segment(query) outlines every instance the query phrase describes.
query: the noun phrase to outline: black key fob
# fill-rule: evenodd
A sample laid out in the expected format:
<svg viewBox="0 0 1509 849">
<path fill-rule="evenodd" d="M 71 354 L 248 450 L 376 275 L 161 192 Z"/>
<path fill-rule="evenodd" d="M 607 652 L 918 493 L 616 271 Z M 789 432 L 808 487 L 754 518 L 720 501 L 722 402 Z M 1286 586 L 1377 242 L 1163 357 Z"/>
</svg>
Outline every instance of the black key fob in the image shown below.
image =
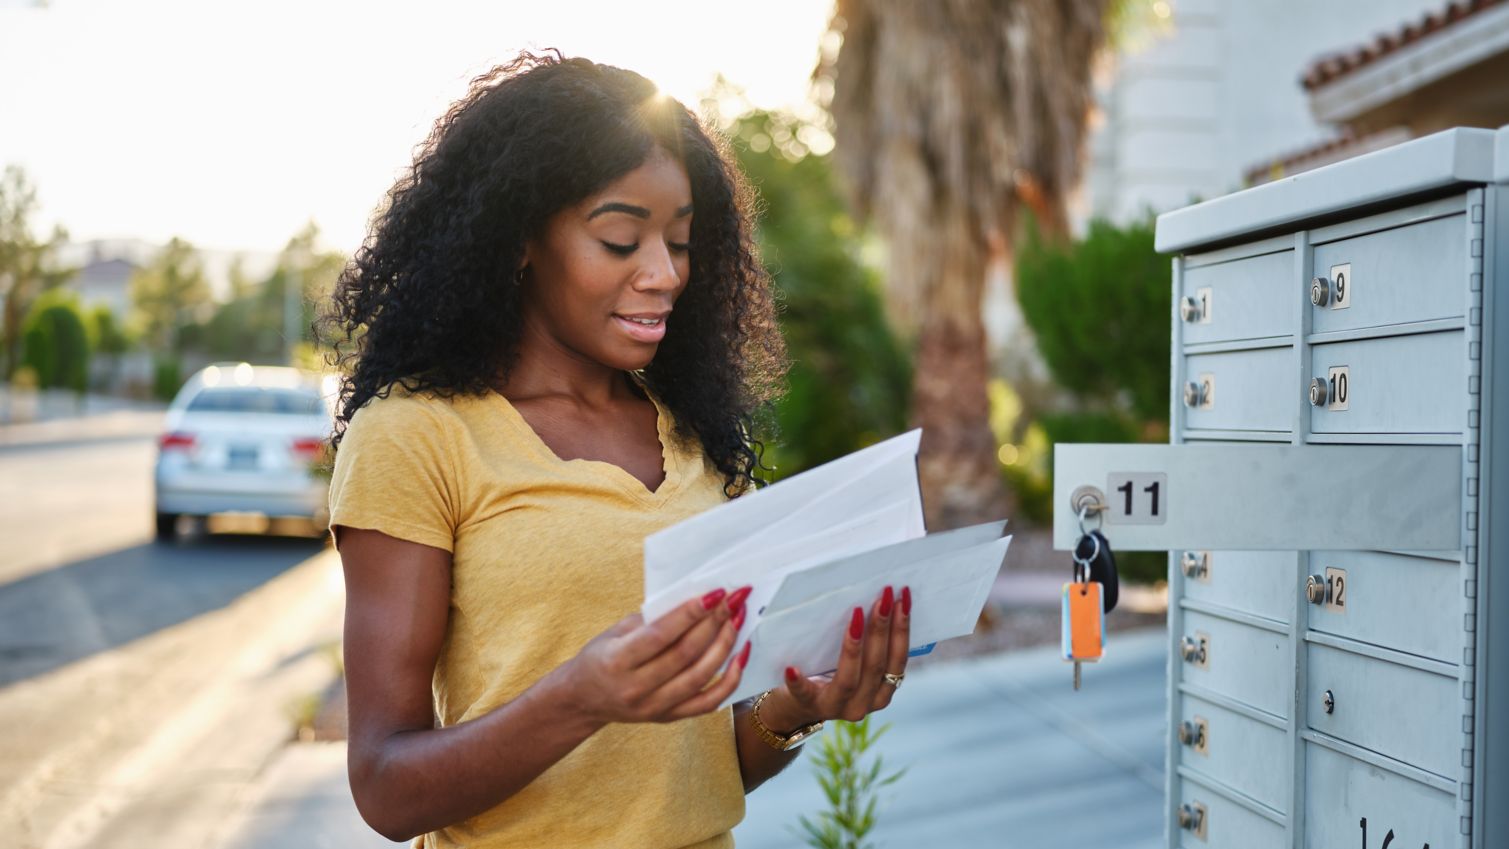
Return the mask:
<svg viewBox="0 0 1509 849">
<path fill-rule="evenodd" d="M 1099 530 L 1089 532 L 1099 543 L 1097 556 L 1091 561 L 1089 580 L 1099 582 L 1102 586 L 1103 609 L 1107 614 L 1117 606 L 1119 592 L 1119 578 L 1114 556 L 1109 542 Z"/>
</svg>

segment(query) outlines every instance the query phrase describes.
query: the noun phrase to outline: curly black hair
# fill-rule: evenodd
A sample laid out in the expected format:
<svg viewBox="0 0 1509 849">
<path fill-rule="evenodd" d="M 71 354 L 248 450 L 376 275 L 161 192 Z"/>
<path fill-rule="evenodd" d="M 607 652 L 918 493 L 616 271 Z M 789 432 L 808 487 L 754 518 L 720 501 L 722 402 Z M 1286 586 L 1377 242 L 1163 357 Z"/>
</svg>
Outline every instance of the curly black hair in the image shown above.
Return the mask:
<svg viewBox="0 0 1509 849">
<path fill-rule="evenodd" d="M 333 351 L 327 360 L 343 374 L 333 446 L 338 445 L 354 412 L 398 383 L 408 391 L 444 395 L 484 393 L 514 365 L 522 324 L 520 291 L 511 281 L 529 239 L 540 234 L 551 215 L 583 200 L 644 163 L 658 147 L 680 161 L 689 175 L 695 212 L 690 235 L 690 276 L 672 322 L 642 378 L 673 413 L 679 435 L 697 437 L 731 494 L 758 483 L 760 443 L 753 437 L 755 421 L 779 392 L 787 364 L 769 276 L 759 261 L 753 241 L 754 198 L 717 136 L 707 133 L 693 114 L 637 73 L 550 51 L 524 54 L 473 79 L 468 93 L 439 120 L 371 222 L 369 234 L 341 275 L 318 324 Z"/>
</svg>

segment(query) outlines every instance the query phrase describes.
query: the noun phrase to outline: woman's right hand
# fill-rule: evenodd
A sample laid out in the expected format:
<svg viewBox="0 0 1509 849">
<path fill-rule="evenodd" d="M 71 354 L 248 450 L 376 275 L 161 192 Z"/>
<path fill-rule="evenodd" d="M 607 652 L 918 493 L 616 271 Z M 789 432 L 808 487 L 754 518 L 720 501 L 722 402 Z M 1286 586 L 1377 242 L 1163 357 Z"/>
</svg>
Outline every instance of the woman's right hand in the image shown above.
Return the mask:
<svg viewBox="0 0 1509 849">
<path fill-rule="evenodd" d="M 646 624 L 640 614 L 631 614 L 591 640 L 562 670 L 574 704 L 585 716 L 599 722 L 670 722 L 714 711 L 737 687 L 749 655 L 749 643 L 718 677 L 733 650 L 738 631 L 745 618 L 744 603 L 751 588 L 746 586 L 728 595 L 721 589 L 684 603 L 653 622 Z"/>
</svg>

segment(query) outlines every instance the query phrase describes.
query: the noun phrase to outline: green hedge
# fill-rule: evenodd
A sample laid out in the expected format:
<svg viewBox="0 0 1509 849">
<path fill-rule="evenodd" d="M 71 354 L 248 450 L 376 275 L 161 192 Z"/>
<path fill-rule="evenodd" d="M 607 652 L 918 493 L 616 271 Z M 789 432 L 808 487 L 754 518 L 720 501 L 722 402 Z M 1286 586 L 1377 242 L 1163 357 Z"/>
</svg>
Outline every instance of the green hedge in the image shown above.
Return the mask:
<svg viewBox="0 0 1509 849">
<path fill-rule="evenodd" d="M 62 388 L 81 393 L 87 390 L 90 353 L 90 342 L 83 315 L 76 298 L 68 294 L 55 290 L 39 297 L 28 315 L 22 334 L 23 350 L 22 363 L 35 371 L 40 388 Z"/>
</svg>

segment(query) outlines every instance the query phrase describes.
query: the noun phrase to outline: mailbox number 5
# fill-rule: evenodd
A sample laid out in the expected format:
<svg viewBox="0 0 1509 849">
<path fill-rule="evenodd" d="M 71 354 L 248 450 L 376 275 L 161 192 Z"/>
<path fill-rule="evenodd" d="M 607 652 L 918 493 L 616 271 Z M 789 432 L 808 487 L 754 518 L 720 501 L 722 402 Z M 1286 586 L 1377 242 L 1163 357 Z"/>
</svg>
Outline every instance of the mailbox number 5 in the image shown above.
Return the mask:
<svg viewBox="0 0 1509 849">
<path fill-rule="evenodd" d="M 1162 473 L 1112 473 L 1109 477 L 1107 489 L 1110 494 L 1106 518 L 1110 522 L 1124 524 L 1162 524 L 1166 522 L 1168 509 L 1168 488 L 1167 475 Z"/>
</svg>

